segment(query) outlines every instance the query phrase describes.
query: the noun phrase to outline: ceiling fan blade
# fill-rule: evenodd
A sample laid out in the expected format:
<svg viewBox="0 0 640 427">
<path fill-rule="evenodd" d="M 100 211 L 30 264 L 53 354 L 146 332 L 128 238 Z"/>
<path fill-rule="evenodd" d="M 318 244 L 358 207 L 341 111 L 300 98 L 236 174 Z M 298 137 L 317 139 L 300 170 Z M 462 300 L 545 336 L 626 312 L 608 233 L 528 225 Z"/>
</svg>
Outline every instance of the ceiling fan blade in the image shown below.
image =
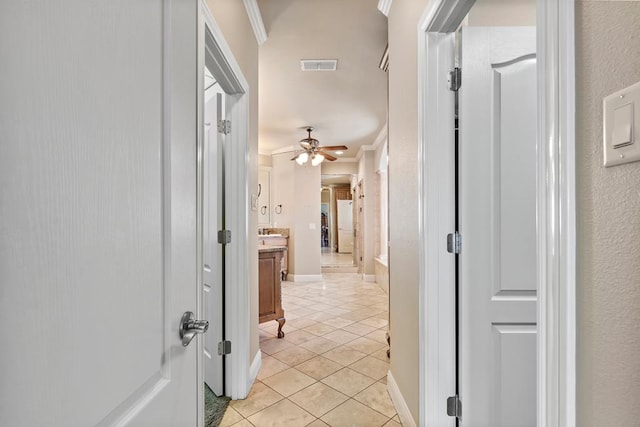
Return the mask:
<svg viewBox="0 0 640 427">
<path fill-rule="evenodd" d="M 337 160 L 337 157 L 335 157 L 323 151 L 319 150 L 318 149 L 317 153 L 322 155 L 326 159 L 330 161 L 334 161 Z"/>
<path fill-rule="evenodd" d="M 343 145 L 337 145 L 335 146 L 319 146 L 318 149 L 335 151 L 336 150 L 346 150 L 349 148 Z"/>
</svg>

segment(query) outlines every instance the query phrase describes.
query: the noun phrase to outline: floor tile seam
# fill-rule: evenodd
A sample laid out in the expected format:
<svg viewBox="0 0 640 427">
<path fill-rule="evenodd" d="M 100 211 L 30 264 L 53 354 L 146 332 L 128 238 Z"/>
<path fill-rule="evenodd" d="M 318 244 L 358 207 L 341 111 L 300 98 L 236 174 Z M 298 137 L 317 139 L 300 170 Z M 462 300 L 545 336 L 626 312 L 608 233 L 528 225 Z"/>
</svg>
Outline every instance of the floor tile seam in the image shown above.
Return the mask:
<svg viewBox="0 0 640 427">
<path fill-rule="evenodd" d="M 253 416 L 268 409 L 273 406 L 286 400 L 290 403 L 297 407 L 309 415 L 315 419 L 308 424 L 310 424 L 314 422 L 320 418 L 318 417 L 317 417 L 310 413 L 306 410 L 298 405 L 294 402 L 289 399 L 289 397 L 284 397 L 283 399 L 256 413 L 251 415 L 252 416 Z M 247 416 L 247 421 L 251 422 Z M 255 426 L 253 423 L 251 424 Z"/>
<path fill-rule="evenodd" d="M 301 392 L 306 389 L 311 387 L 319 383 L 327 387 L 345 397 L 346 399 L 319 416 L 316 416 L 316 418 L 320 418 L 339 406 L 346 401 L 351 398 L 351 397 L 336 389 L 324 383 L 319 380 L 316 381 L 316 382 L 304 388 L 288 397 L 286 398 L 290 400 L 291 397 Z"/>
<path fill-rule="evenodd" d="M 388 418 L 388 420 L 384 422 L 386 423 L 391 419 L 396 415 L 397 415 L 397 409 L 393 416 L 389 417 L 388 415 L 384 414 L 372 407 L 367 404 L 366 403 L 359 400 L 355 397 L 359 394 L 363 392 L 359 392 L 358 394 L 354 395 L 353 399 L 367 407 L 372 410 L 383 416 Z M 395 405 L 394 408 L 395 410 Z"/>
<path fill-rule="evenodd" d="M 370 407 L 364 403 L 359 401 L 353 397 L 351 397 L 346 401 L 345 401 L 332 410 L 332 411 L 336 409 L 339 406 L 341 406 L 347 403 L 351 400 L 364 406 L 380 415 L 388 419 L 386 419 L 380 426 L 382 427 L 387 423 L 394 417 L 389 417 L 386 415 L 381 413 Z M 320 420 L 328 424 L 330 424 L 329 423 L 321 418 L 325 416 L 329 413 L 325 414 L 321 417 L 319 417 Z"/>
</svg>

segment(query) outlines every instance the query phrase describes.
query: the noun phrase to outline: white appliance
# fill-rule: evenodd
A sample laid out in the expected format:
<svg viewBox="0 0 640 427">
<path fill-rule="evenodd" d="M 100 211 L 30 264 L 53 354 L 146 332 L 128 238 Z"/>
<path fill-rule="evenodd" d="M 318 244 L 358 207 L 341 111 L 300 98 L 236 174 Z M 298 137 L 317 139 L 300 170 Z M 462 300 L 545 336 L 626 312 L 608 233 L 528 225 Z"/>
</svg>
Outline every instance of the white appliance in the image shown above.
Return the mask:
<svg viewBox="0 0 640 427">
<path fill-rule="evenodd" d="M 338 253 L 352 253 L 354 244 L 353 227 L 353 200 L 337 200 L 337 214 L 338 236 Z"/>
</svg>

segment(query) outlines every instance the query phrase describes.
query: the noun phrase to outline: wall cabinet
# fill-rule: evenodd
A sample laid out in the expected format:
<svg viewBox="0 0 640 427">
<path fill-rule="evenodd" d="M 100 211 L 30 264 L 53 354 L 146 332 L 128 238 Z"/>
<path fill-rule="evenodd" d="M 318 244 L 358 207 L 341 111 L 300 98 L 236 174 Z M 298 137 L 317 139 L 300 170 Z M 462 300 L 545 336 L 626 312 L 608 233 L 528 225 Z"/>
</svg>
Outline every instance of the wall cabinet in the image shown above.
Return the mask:
<svg viewBox="0 0 640 427">
<path fill-rule="evenodd" d="M 265 248 L 259 250 L 259 323 L 262 323 L 273 320 L 277 321 L 279 325 L 278 330 L 278 338 L 284 337 L 284 333 L 282 329 L 286 321 L 284 317 L 284 310 L 282 309 L 281 292 L 281 264 L 282 256 L 287 250 L 283 248 Z"/>
</svg>

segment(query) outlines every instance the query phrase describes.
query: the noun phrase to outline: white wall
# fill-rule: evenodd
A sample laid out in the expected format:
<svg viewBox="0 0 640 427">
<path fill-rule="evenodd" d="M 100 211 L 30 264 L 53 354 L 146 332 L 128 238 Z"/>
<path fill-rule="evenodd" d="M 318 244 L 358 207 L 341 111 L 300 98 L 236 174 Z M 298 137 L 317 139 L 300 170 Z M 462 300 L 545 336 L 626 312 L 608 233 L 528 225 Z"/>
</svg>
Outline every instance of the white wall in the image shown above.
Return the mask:
<svg viewBox="0 0 640 427">
<path fill-rule="evenodd" d="M 577 285 L 578 344 L 577 348 L 578 366 L 578 427 L 639 426 L 640 420 L 640 161 L 607 169 L 602 166 L 602 98 L 640 80 L 640 1 L 576 1 L 577 145 L 578 278 Z"/>
</svg>

